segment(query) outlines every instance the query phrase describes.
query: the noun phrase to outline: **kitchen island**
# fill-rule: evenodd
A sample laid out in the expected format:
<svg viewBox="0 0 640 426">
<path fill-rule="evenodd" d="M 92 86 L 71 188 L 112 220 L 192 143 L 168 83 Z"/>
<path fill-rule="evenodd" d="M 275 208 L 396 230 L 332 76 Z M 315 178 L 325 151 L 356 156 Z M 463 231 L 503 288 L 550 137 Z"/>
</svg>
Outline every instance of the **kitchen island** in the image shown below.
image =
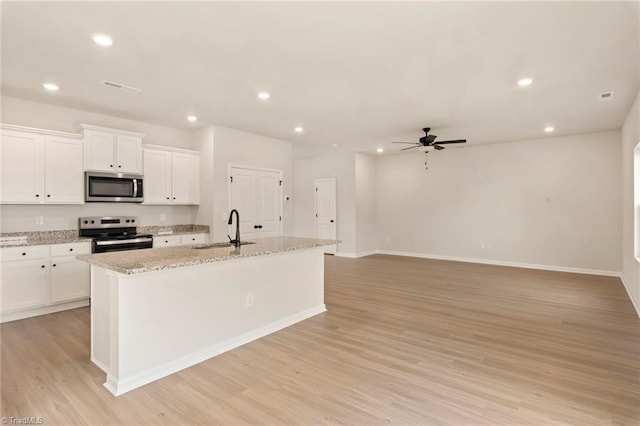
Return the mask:
<svg viewBox="0 0 640 426">
<path fill-rule="evenodd" d="M 105 386 L 115 395 L 119 395 L 325 311 L 324 298 L 324 247 L 337 241 L 292 237 L 270 237 L 256 240 L 256 243 L 239 247 L 210 244 L 83 255 L 77 258 L 91 264 L 91 360 L 107 374 Z"/>
</svg>

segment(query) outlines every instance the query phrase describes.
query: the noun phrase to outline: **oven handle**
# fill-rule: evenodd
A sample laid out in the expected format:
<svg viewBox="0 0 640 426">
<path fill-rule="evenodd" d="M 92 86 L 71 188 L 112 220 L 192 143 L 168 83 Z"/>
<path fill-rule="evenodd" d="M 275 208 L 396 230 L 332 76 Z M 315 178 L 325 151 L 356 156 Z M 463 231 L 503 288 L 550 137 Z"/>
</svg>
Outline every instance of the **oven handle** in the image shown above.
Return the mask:
<svg viewBox="0 0 640 426">
<path fill-rule="evenodd" d="M 137 179 L 134 178 L 133 181 L 133 197 L 138 197 L 138 190 Z"/>
<path fill-rule="evenodd" d="M 98 246 L 119 245 L 127 245 L 133 243 L 152 242 L 153 240 L 152 238 L 144 237 L 140 238 L 138 238 L 127 240 L 102 241 L 96 241 L 96 245 Z"/>
</svg>

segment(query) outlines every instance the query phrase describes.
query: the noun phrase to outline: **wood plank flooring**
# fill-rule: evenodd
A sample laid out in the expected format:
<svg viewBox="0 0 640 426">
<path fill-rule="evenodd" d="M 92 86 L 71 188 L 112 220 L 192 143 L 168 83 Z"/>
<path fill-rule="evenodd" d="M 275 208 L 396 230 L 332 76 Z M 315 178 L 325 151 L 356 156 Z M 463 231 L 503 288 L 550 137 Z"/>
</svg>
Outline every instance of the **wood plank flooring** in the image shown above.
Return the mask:
<svg viewBox="0 0 640 426">
<path fill-rule="evenodd" d="M 328 312 L 116 398 L 102 386 L 106 376 L 89 361 L 89 309 L 84 308 L 1 325 L 1 416 L 14 418 L 41 417 L 46 425 L 97 424 L 119 425 L 228 424 L 315 424 L 518 425 L 640 425 L 640 323 L 619 279 L 444 261 L 377 255 L 359 259 L 326 257 L 326 300 Z"/>
</svg>

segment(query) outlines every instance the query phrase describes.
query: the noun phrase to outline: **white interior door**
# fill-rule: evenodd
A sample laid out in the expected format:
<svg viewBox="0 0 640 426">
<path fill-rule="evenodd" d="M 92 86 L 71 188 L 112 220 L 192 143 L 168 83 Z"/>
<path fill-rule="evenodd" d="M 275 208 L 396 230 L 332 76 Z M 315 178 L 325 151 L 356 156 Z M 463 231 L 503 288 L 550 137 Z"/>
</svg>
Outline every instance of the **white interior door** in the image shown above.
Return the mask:
<svg viewBox="0 0 640 426">
<path fill-rule="evenodd" d="M 258 171 L 258 216 L 259 222 L 258 224 L 260 237 L 264 237 L 281 236 L 281 219 L 281 173 L 269 171 Z"/>
<path fill-rule="evenodd" d="M 257 205 L 258 201 L 257 191 L 258 187 L 257 171 L 243 168 L 231 167 L 230 192 L 230 211 L 234 209 L 238 210 L 240 218 L 240 228 L 241 240 L 248 240 L 255 239 L 258 235 L 259 228 L 257 226 L 259 222 Z M 231 238 L 235 238 L 235 233 L 236 225 L 235 222 L 229 228 L 229 234 Z"/>
<path fill-rule="evenodd" d="M 315 232 L 316 238 L 336 240 L 336 178 L 323 178 L 314 180 L 315 186 Z M 335 245 L 325 246 L 325 253 L 335 253 Z"/>
</svg>

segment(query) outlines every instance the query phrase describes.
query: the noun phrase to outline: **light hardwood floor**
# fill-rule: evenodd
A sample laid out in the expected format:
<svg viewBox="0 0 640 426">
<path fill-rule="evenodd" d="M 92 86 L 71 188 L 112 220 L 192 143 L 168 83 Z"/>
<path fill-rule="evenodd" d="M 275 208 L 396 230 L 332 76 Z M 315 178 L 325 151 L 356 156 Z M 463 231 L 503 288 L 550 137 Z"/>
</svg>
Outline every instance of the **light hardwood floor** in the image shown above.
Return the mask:
<svg viewBox="0 0 640 426">
<path fill-rule="evenodd" d="M 326 302 L 330 311 L 117 398 L 103 388 L 104 374 L 89 361 L 89 309 L 84 308 L 2 325 L 1 414 L 6 417 L 42 416 L 45 424 L 154 424 L 369 424 L 538 425 L 567 424 L 577 425 L 640 424 L 640 323 L 618 277 L 613 278 L 391 256 L 377 255 L 357 260 L 326 256 Z"/>
</svg>

